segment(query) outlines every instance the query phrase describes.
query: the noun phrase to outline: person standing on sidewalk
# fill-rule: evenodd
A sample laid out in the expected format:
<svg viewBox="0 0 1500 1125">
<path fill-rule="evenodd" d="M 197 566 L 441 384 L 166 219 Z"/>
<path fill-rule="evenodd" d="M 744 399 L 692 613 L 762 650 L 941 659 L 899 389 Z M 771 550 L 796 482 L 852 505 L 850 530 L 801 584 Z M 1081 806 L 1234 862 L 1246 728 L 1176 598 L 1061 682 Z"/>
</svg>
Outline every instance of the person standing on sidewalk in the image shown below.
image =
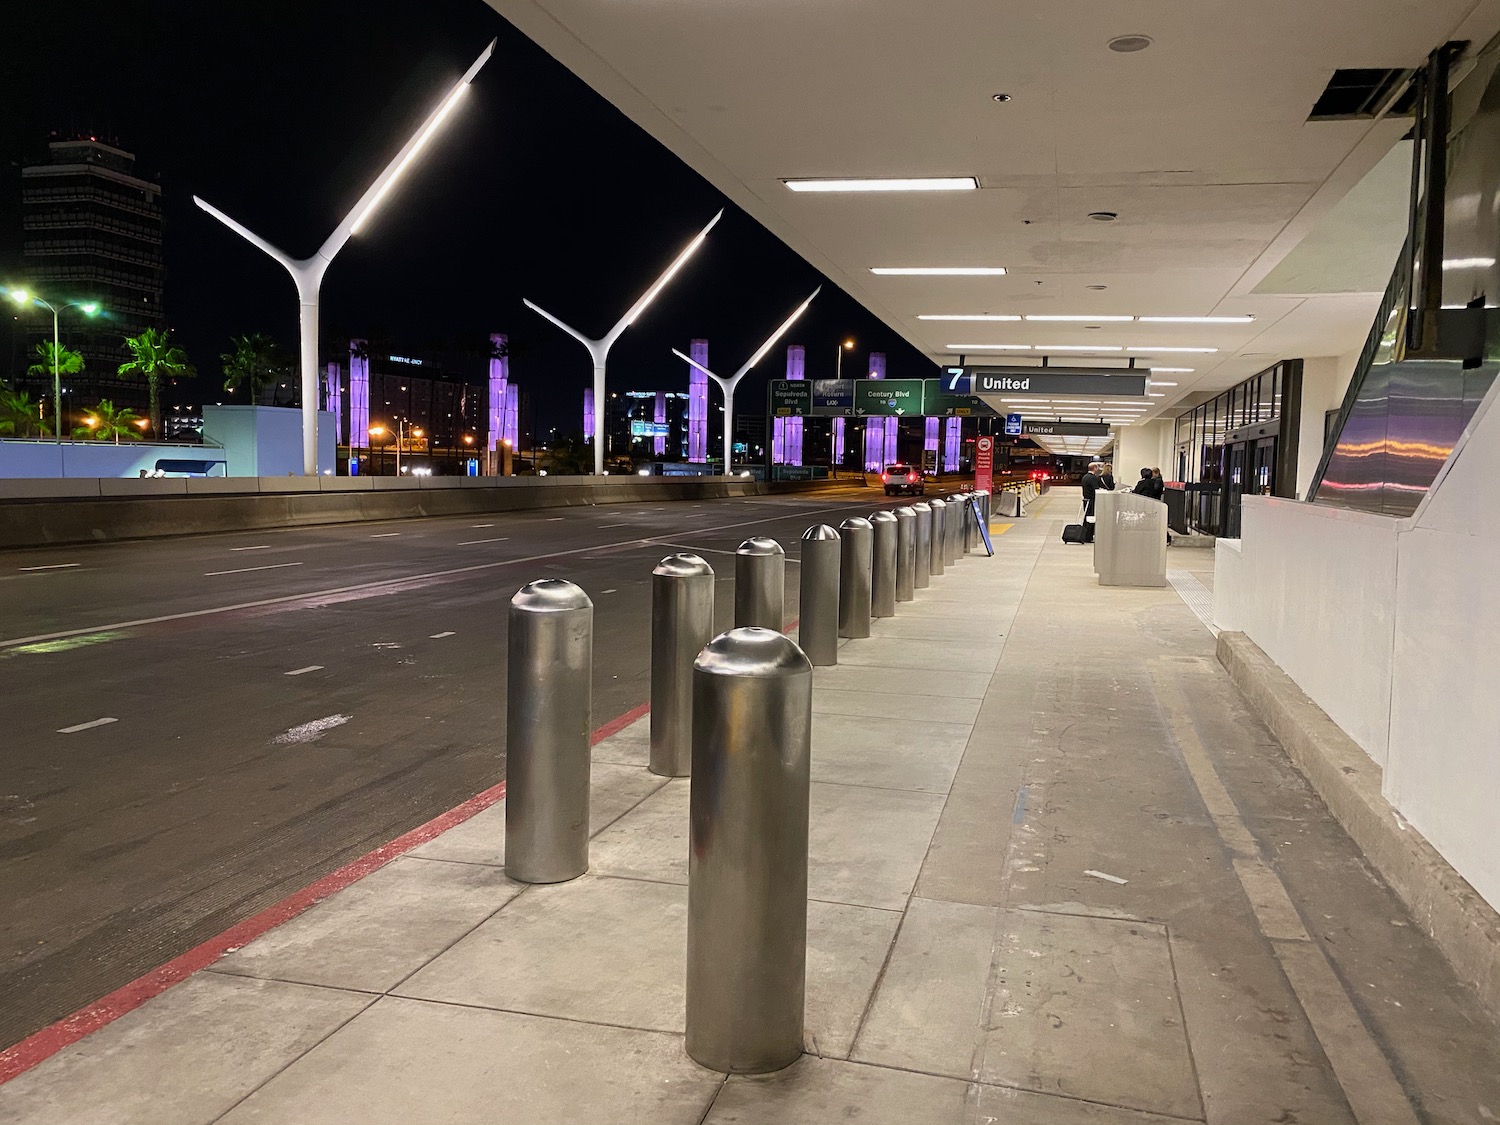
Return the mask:
<svg viewBox="0 0 1500 1125">
<path fill-rule="evenodd" d="M 1095 498 L 1098 490 L 1105 487 L 1101 472 L 1103 465 L 1096 461 L 1090 463 L 1087 471 L 1080 482 L 1083 499 L 1083 521 L 1085 542 L 1093 542 L 1095 534 Z"/>
</svg>

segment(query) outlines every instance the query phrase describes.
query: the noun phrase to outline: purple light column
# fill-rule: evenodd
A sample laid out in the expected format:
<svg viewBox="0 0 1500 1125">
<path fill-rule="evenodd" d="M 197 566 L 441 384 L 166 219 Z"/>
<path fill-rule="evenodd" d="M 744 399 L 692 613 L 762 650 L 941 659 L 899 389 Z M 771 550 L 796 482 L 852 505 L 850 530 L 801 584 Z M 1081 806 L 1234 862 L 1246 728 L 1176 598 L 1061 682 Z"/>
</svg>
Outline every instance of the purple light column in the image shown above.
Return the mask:
<svg viewBox="0 0 1500 1125">
<path fill-rule="evenodd" d="M 508 381 L 508 356 L 492 356 L 489 361 L 487 429 L 486 443 L 489 448 L 508 436 L 505 430 L 505 417 Z M 492 333 L 489 338 L 495 350 L 504 350 L 508 342 L 506 334 Z"/>
<path fill-rule="evenodd" d="M 832 464 L 836 466 L 841 465 L 845 452 L 845 432 L 846 418 L 836 416 L 833 420 L 832 433 Z"/>
<path fill-rule="evenodd" d="M 688 461 L 701 463 L 707 461 L 708 437 L 708 377 L 698 369 L 689 367 L 688 434 Z M 706 339 L 693 339 L 690 344 L 690 356 L 697 363 L 708 367 L 708 343 Z"/>
<path fill-rule="evenodd" d="M 950 417 L 945 420 L 945 438 L 942 464 L 944 472 L 956 472 L 959 467 L 959 459 L 961 443 L 961 433 L 962 419 L 958 417 Z"/>
<path fill-rule="evenodd" d="M 941 419 L 934 417 L 927 417 L 925 421 L 924 444 L 924 451 L 930 451 L 934 453 L 933 464 L 937 464 L 939 459 L 937 455 L 940 448 L 940 439 Z"/>
<path fill-rule="evenodd" d="M 518 432 L 519 412 L 519 387 L 512 383 L 507 383 L 506 392 L 503 431 L 501 437 L 510 441 L 512 449 L 519 450 Z"/>
<path fill-rule="evenodd" d="M 800 467 L 803 463 L 803 440 L 804 420 L 801 416 L 783 419 L 786 424 L 786 464 Z M 805 379 L 805 348 L 801 345 L 790 345 L 788 349 L 786 379 L 800 381 Z"/>
<path fill-rule="evenodd" d="M 339 362 L 331 361 L 327 364 L 325 387 L 324 409 L 332 414 L 334 420 L 335 444 L 343 444 L 347 441 L 343 429 L 342 398 L 342 370 Z"/>
<path fill-rule="evenodd" d="M 871 417 L 866 420 L 865 437 L 865 466 L 867 470 L 881 471 L 887 462 L 885 455 L 885 419 L 878 417 Z M 872 379 L 885 379 L 886 359 L 885 354 L 876 352 L 869 355 L 868 370 L 868 377 Z"/>
<path fill-rule="evenodd" d="M 354 338 L 350 343 L 350 416 L 349 443 L 352 448 L 369 448 L 369 364 L 367 356 L 360 354 L 365 350 L 366 341 Z"/>
<path fill-rule="evenodd" d="M 594 392 L 592 388 L 586 388 L 584 392 L 583 411 L 583 432 L 585 441 L 590 441 L 595 437 L 594 424 Z"/>
<path fill-rule="evenodd" d="M 667 422 L 666 397 L 665 391 L 658 391 L 655 398 L 654 421 L 659 425 Z M 666 451 L 667 438 L 663 435 L 659 435 L 654 438 L 653 445 L 654 454 L 661 457 Z"/>
</svg>

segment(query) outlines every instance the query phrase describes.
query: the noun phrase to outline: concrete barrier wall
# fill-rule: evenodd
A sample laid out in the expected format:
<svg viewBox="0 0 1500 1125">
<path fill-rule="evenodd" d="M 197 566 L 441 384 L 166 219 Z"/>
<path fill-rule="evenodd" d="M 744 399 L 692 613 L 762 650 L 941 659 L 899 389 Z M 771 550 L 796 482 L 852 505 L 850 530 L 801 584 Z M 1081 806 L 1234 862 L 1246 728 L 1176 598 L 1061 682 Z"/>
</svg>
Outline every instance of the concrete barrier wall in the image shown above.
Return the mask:
<svg viewBox="0 0 1500 1125">
<path fill-rule="evenodd" d="M 391 478 L 290 477 L 272 478 L 0 480 L 0 547 L 21 547 L 391 519 L 473 514 L 572 506 L 707 499 L 816 491 L 828 487 L 820 482 L 766 484 L 737 478 L 709 477 Z"/>
</svg>

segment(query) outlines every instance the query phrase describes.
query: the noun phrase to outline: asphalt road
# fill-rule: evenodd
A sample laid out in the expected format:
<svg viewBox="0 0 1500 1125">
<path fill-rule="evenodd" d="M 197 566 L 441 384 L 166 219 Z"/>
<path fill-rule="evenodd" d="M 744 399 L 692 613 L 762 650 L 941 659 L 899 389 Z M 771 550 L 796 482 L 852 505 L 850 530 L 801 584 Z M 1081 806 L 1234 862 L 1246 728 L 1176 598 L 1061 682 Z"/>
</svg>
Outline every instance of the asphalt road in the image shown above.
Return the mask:
<svg viewBox="0 0 1500 1125">
<path fill-rule="evenodd" d="M 811 497 L 614 506 L 230 534 L 147 542 L 0 552 L 0 671 L 7 703 L 0 767 L 0 1045 L 14 1043 L 504 778 L 506 603 L 519 586 L 541 577 L 565 577 L 582 585 L 595 603 L 594 726 L 648 701 L 650 572 L 657 559 L 680 548 L 701 551 L 718 573 L 717 624 L 732 624 L 732 550 L 749 535 L 772 535 L 788 549 L 788 617 L 796 614 L 798 537 L 808 525 L 910 501 L 853 489 Z"/>
</svg>

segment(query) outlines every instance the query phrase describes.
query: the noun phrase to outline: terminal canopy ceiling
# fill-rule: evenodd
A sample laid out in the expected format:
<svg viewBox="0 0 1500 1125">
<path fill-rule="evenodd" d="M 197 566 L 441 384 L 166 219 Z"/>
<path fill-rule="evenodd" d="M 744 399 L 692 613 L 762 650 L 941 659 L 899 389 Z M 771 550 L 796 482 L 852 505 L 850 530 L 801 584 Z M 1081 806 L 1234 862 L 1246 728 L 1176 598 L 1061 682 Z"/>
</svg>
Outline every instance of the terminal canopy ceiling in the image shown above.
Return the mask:
<svg viewBox="0 0 1500 1125">
<path fill-rule="evenodd" d="M 1283 358 L 1352 354 L 1362 346 L 1405 233 L 1406 189 L 1397 147 L 1410 121 L 1393 115 L 1308 121 L 1337 70 L 1415 68 L 1448 40 L 1485 44 L 1500 28 L 1500 0 L 1264 0 L 1251 4 L 1100 0 L 926 0 L 749 3 L 720 0 L 490 0 L 491 5 L 830 278 L 937 362 L 1035 364 L 1043 354 L 1070 364 L 1151 366 L 1156 384 L 1138 418 L 1173 415 Z M 974 190 L 833 193 L 793 190 L 789 180 L 971 177 Z M 934 267 L 1007 272 L 940 276 L 872 272 Z M 1116 318 L 1207 316 L 1254 319 L 1193 324 Z M 1357 222 L 1336 208 L 1351 193 L 1360 200 Z M 939 320 L 980 316 L 1084 319 Z M 1272 272 L 1301 246 L 1297 268 Z"/>
</svg>

